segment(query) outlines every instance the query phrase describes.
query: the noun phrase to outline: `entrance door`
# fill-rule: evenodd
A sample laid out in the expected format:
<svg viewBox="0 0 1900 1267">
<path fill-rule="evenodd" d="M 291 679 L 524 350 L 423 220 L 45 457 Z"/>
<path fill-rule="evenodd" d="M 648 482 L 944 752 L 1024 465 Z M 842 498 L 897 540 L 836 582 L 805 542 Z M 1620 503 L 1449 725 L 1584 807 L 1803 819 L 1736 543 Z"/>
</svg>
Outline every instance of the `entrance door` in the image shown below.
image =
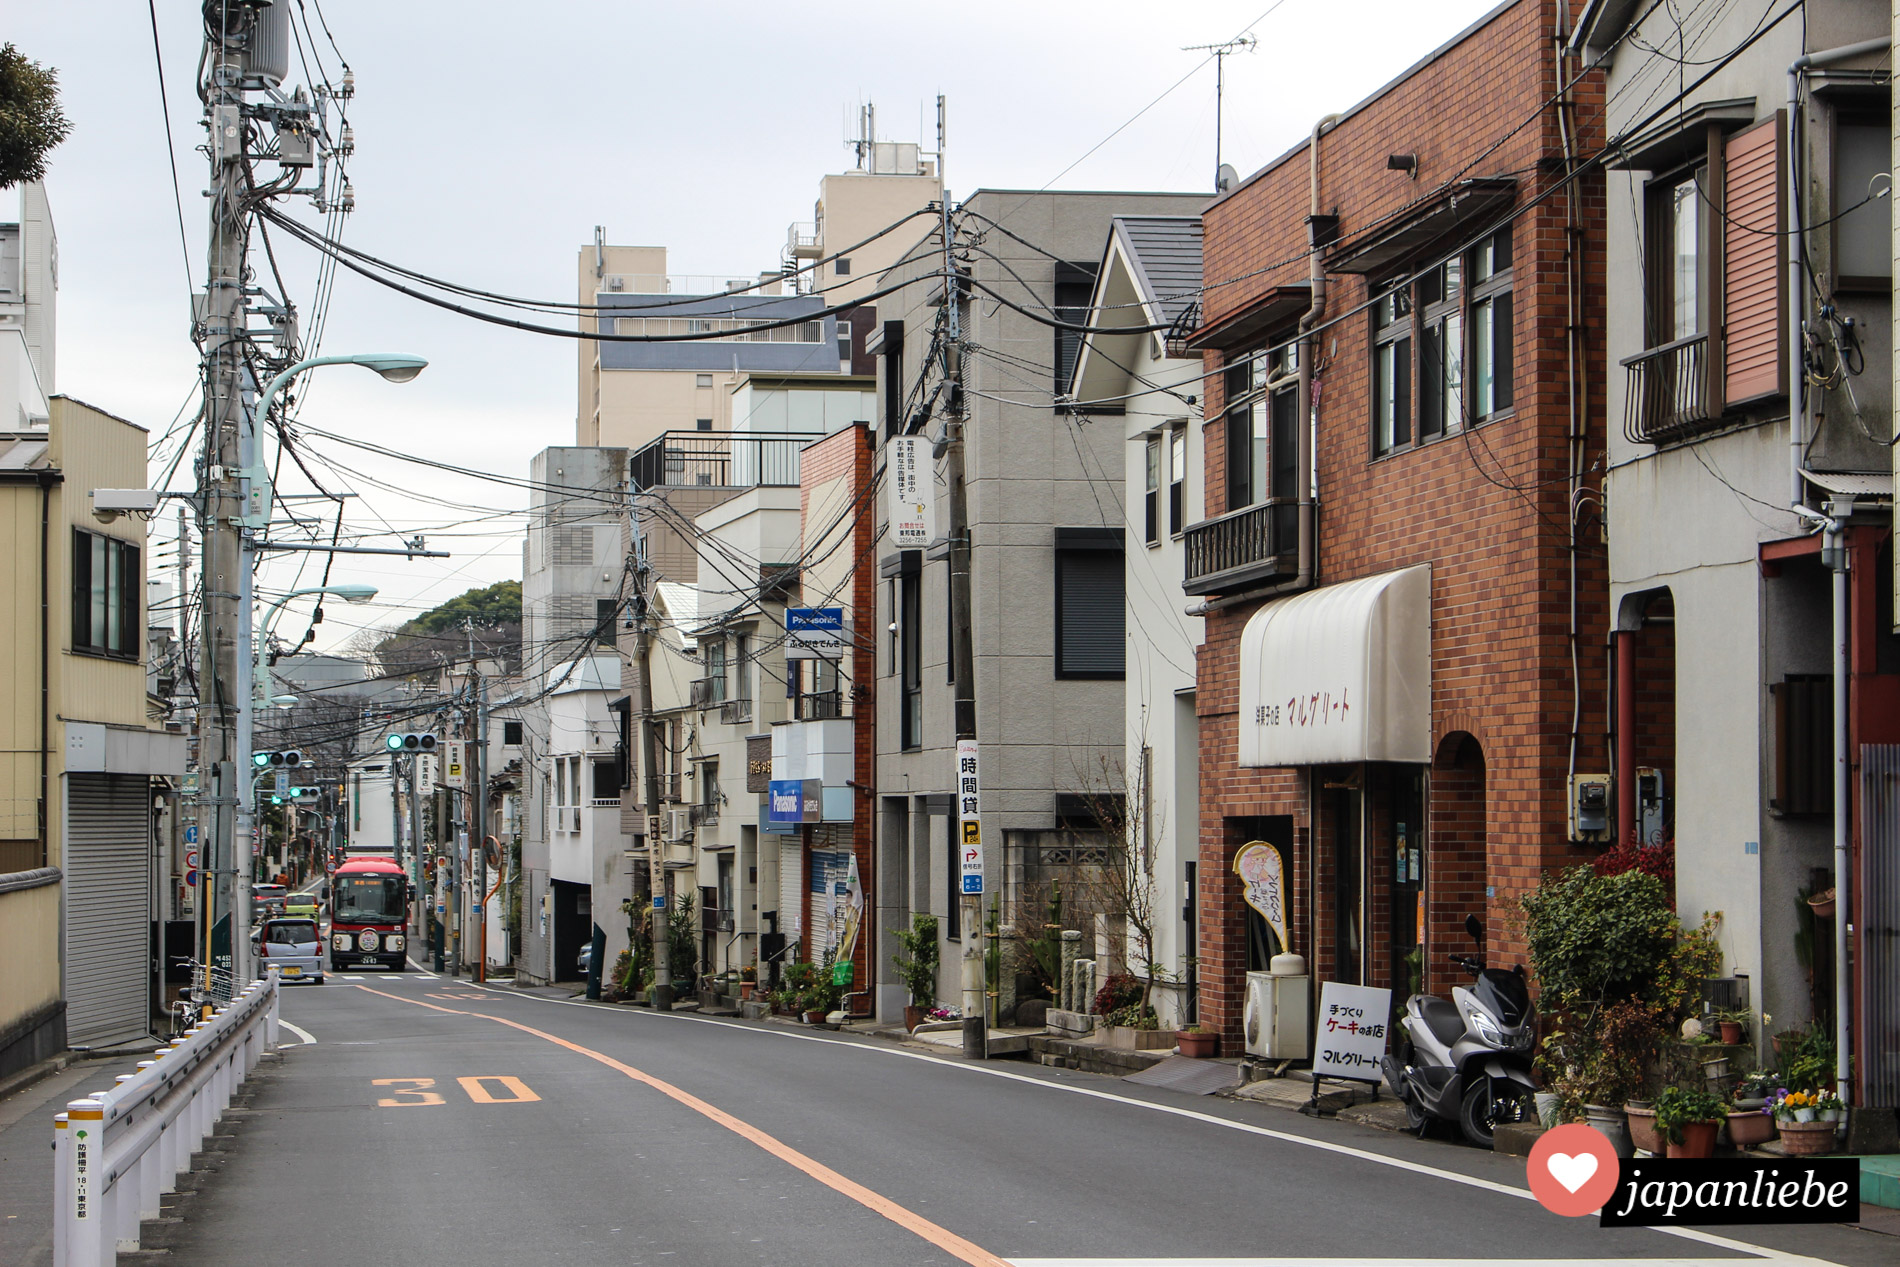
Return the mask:
<svg viewBox="0 0 1900 1267">
<path fill-rule="evenodd" d="M 1390 983 L 1395 1007 L 1424 988 L 1424 869 L 1425 863 L 1424 796 L 1424 770 L 1399 766 L 1388 769 L 1386 822 L 1390 825 L 1384 843 L 1389 861 L 1390 883 L 1386 886 L 1390 929 Z"/>
<path fill-rule="evenodd" d="M 1333 980 L 1344 984 L 1362 984 L 1364 967 L 1364 882 L 1362 818 L 1363 769 L 1355 769 L 1349 778 L 1325 783 L 1324 790 L 1333 863 L 1332 909 L 1333 939 Z"/>
</svg>

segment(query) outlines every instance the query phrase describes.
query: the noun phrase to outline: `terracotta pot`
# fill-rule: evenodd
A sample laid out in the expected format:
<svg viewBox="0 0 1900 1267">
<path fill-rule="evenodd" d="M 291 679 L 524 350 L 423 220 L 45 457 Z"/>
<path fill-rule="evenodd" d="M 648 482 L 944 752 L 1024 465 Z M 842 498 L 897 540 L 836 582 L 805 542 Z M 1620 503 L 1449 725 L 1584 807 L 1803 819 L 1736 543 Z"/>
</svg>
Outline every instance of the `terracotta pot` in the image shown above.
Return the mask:
<svg viewBox="0 0 1900 1267">
<path fill-rule="evenodd" d="M 824 1022 L 827 1013 L 821 1009 L 803 1011 L 802 1018 L 806 1023 L 815 1025 Z"/>
<path fill-rule="evenodd" d="M 1655 1112 L 1653 1108 L 1640 1108 L 1626 1106 L 1625 1110 L 1629 1137 L 1634 1147 L 1654 1155 L 1663 1154 L 1664 1143 L 1655 1122 Z"/>
<path fill-rule="evenodd" d="M 907 1031 L 914 1031 L 924 1018 L 925 1009 L 919 1006 L 913 1006 L 907 1005 L 904 1009 L 904 1024 Z"/>
<path fill-rule="evenodd" d="M 1822 1154 L 1832 1151 L 1836 1142 L 1836 1125 L 1829 1122 L 1812 1122 L 1806 1123 L 1782 1121 L 1777 1124 L 1779 1129 L 1781 1146 L 1785 1155 L 1802 1156 Z"/>
<path fill-rule="evenodd" d="M 1179 1056 L 1195 1058 L 1211 1058 L 1218 1056 L 1220 1041 L 1219 1033 L 1211 1031 L 1197 1033 L 1186 1031 L 1177 1031 L 1176 1036 Z"/>
<path fill-rule="evenodd" d="M 1836 890 L 1831 887 L 1809 898 L 1808 902 L 1815 917 L 1820 918 L 1831 918 L 1835 915 L 1836 901 Z"/>
<path fill-rule="evenodd" d="M 1735 1111 L 1727 1114 L 1727 1129 L 1730 1143 L 1737 1148 L 1753 1147 L 1775 1137 L 1775 1123 L 1771 1116 L 1757 1110 L 1752 1112 L 1746 1111 Z"/>
<path fill-rule="evenodd" d="M 1710 1122 L 1685 1123 L 1682 1127 L 1683 1143 L 1669 1142 L 1667 1146 L 1667 1157 L 1672 1158 L 1706 1159 L 1712 1156 L 1720 1123 Z"/>
<path fill-rule="evenodd" d="M 1742 1042 L 1742 1025 L 1738 1022 L 1723 1021 L 1719 1023 L 1720 1035 L 1721 1042 L 1726 1045 L 1736 1045 Z"/>
</svg>

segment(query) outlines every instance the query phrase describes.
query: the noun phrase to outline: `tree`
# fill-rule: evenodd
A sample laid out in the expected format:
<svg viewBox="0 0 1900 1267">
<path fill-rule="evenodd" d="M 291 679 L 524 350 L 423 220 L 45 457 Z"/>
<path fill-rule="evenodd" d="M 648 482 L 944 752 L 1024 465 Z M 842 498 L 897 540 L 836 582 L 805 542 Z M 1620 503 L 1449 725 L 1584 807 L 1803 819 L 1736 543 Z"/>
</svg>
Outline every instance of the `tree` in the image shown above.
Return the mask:
<svg viewBox="0 0 1900 1267">
<path fill-rule="evenodd" d="M 0 47 L 0 189 L 44 179 L 48 154 L 68 136 L 72 127 L 60 108 L 56 72 L 27 58 L 10 42 Z"/>
<path fill-rule="evenodd" d="M 520 663 L 521 585 L 510 579 L 485 588 L 471 589 L 392 630 L 365 631 L 350 646 L 360 654 L 375 656 L 387 674 L 408 675 L 464 659 L 468 653 L 470 630 L 463 627 L 465 619 L 471 625 L 475 654 L 500 659 L 512 667 Z"/>
</svg>

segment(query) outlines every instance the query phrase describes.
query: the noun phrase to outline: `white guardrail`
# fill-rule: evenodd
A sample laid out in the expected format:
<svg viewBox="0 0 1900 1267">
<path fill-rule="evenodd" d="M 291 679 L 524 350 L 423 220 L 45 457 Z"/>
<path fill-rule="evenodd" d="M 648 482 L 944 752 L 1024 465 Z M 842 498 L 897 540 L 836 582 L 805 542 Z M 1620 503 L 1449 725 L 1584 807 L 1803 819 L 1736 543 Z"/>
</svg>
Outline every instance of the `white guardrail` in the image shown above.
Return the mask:
<svg viewBox="0 0 1900 1267">
<path fill-rule="evenodd" d="M 114 1088 L 71 1103 L 54 1121 L 54 1267 L 113 1267 L 118 1251 L 139 1249 L 141 1220 L 159 1217 L 161 1194 L 175 1191 L 176 1176 L 190 1168 L 192 1155 L 211 1134 L 236 1089 L 278 1038 L 279 976 L 274 969 L 187 1033 L 139 1064 L 136 1073 L 119 1077 Z"/>
</svg>

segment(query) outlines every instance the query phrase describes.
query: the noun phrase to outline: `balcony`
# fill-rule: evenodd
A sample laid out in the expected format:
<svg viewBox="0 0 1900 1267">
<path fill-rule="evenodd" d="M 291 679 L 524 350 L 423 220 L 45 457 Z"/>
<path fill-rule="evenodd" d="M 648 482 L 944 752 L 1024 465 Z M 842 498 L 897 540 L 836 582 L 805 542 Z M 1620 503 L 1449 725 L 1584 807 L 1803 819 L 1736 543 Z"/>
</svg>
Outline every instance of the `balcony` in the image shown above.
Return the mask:
<svg viewBox="0 0 1900 1267">
<path fill-rule="evenodd" d="M 1271 582 L 1296 575 L 1297 568 L 1297 507 L 1291 500 L 1271 500 L 1189 526 L 1184 533 L 1185 557 L 1183 589 L 1188 594 L 1222 593 L 1248 584 Z"/>
<path fill-rule="evenodd" d="M 1721 419 L 1710 415 L 1707 393 L 1708 381 L 1706 354 L 1707 334 L 1697 334 L 1644 352 L 1620 362 L 1628 370 L 1624 425 L 1625 435 L 1631 442 L 1659 445 L 1687 439 L 1718 427 Z"/>
<path fill-rule="evenodd" d="M 824 436 L 813 433 L 668 431 L 633 454 L 630 463 L 632 484 L 635 492 L 678 487 L 743 488 L 799 485 L 801 451 Z"/>
<path fill-rule="evenodd" d="M 816 222 L 793 222 L 788 229 L 786 253 L 794 259 L 818 259 L 822 254 L 821 240 Z"/>
<path fill-rule="evenodd" d="M 751 722 L 753 714 L 753 701 L 748 698 L 743 699 L 727 699 L 720 704 L 720 721 L 724 724 L 738 724 Z"/>
<path fill-rule="evenodd" d="M 838 690 L 803 694 L 796 697 L 794 721 L 808 721 L 840 718 L 844 716 L 842 692 Z"/>
<path fill-rule="evenodd" d="M 709 677 L 691 681 L 689 689 L 689 707 L 705 709 L 724 702 L 725 684 L 724 677 Z"/>
</svg>

